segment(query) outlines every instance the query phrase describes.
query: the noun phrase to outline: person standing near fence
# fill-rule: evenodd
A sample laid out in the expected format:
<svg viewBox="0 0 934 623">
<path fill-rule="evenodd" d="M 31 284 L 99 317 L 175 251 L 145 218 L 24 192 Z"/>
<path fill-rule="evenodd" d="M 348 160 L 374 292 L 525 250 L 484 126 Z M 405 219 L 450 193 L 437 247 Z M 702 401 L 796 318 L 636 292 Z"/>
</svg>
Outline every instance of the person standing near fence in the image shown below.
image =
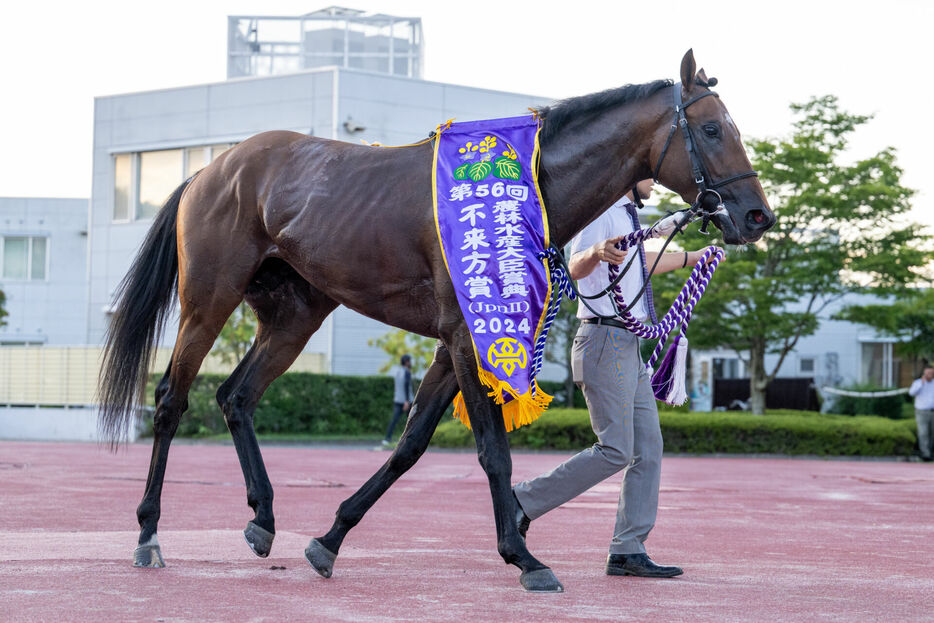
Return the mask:
<svg viewBox="0 0 934 623">
<path fill-rule="evenodd" d="M 392 447 L 392 434 L 402 414 L 407 413 L 410 407 L 412 399 L 412 378 L 411 374 L 412 362 L 411 355 L 403 354 L 400 360 L 400 365 L 397 369 L 394 376 L 394 406 L 392 418 L 382 443 L 383 448 Z"/>
<path fill-rule="evenodd" d="M 934 366 L 929 364 L 924 367 L 921 377 L 913 382 L 909 390 L 909 395 L 914 397 L 915 414 L 917 426 L 917 435 L 921 459 L 926 462 L 934 461 L 934 438 L 932 434 L 934 427 Z"/>
</svg>

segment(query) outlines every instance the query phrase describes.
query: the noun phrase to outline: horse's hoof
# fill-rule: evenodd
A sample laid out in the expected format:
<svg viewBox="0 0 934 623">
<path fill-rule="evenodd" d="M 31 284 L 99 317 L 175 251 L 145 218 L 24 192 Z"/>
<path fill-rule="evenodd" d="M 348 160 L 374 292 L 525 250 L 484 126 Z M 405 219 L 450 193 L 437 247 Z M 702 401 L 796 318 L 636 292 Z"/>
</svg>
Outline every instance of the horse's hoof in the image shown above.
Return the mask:
<svg viewBox="0 0 934 623">
<path fill-rule="evenodd" d="M 269 555 L 275 534 L 263 529 L 252 521 L 249 521 L 244 531 L 244 536 L 248 544 L 254 553 L 261 558 L 265 558 Z"/>
<path fill-rule="evenodd" d="M 309 544 L 305 551 L 305 557 L 312 566 L 322 577 L 327 578 L 331 577 L 334 563 L 337 556 L 322 545 L 318 540 L 313 538 Z"/>
<path fill-rule="evenodd" d="M 134 552 L 134 567 L 160 568 L 166 567 L 156 535 L 153 535 L 147 543 L 139 545 Z"/>
<path fill-rule="evenodd" d="M 544 568 L 522 573 L 520 577 L 520 582 L 527 592 L 539 592 L 560 593 L 564 591 L 564 587 L 557 579 L 550 568 Z"/>
</svg>

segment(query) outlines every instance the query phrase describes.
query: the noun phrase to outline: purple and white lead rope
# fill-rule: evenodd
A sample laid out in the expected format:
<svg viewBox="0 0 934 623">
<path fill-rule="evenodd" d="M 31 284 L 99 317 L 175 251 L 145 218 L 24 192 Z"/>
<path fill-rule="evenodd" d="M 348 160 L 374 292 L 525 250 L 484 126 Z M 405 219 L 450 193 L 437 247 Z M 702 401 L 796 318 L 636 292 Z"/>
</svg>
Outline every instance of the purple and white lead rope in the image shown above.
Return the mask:
<svg viewBox="0 0 934 623">
<path fill-rule="evenodd" d="M 658 339 L 657 345 L 645 367 L 651 370 L 663 350 L 670 333 L 679 326 L 682 330 L 672 343 L 667 354 L 652 378 L 653 390 L 657 398 L 669 404 L 682 404 L 686 398 L 683 384 L 687 340 L 684 336 L 694 308 L 701 297 L 724 254 L 722 250 L 714 246 L 706 248 L 693 269 L 685 284 L 668 311 L 655 325 L 647 325 L 634 317 L 623 299 L 621 282 L 614 287 L 613 296 L 619 316 L 627 330 L 644 339 Z M 631 233 L 616 245 L 621 250 L 625 250 L 657 235 L 655 229 L 650 227 Z M 612 282 L 619 274 L 620 266 L 610 264 L 609 277 Z"/>
</svg>

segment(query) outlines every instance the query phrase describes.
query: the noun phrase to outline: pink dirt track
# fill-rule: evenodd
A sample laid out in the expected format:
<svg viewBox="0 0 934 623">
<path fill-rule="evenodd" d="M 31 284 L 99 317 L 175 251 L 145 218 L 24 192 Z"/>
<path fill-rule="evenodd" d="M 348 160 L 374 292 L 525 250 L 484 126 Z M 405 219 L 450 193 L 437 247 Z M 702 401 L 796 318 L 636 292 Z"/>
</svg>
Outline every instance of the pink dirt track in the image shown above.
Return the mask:
<svg viewBox="0 0 934 623">
<path fill-rule="evenodd" d="M 159 533 L 166 569 L 135 569 L 131 564 L 138 531 L 134 512 L 144 488 L 150 453 L 148 444 L 132 444 L 113 454 L 95 444 L 0 442 L 0 621 L 530 621 L 934 621 L 934 465 L 901 462 L 669 457 L 664 460 L 658 523 L 646 546 L 658 563 L 683 565 L 686 574 L 670 581 L 606 576 L 602 570 L 613 525 L 620 478 L 616 477 L 531 524 L 528 543 L 533 554 L 552 568 L 567 590 L 564 594 L 530 595 L 519 586 L 519 569 L 505 565 L 497 553 L 487 478 L 472 453 L 430 451 L 374 507 L 345 540 L 331 579 L 320 578 L 302 557 L 309 538 L 327 532 L 338 506 L 388 458 L 388 453 L 361 449 L 267 446 L 263 451 L 275 491 L 277 535 L 269 559 L 255 558 L 240 533 L 252 516 L 235 452 L 232 446 L 176 443 L 170 452 Z M 563 461 L 567 454 L 514 453 L 514 482 L 535 475 Z"/>
</svg>

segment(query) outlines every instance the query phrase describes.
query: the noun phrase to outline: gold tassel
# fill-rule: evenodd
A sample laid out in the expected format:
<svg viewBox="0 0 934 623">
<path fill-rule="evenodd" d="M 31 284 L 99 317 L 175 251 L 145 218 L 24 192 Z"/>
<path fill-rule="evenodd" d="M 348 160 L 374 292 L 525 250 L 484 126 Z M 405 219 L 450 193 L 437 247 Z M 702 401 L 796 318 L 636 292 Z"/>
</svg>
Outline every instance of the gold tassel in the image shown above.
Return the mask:
<svg viewBox="0 0 934 623">
<path fill-rule="evenodd" d="M 534 395 L 530 392 L 520 395 L 516 395 L 511 387 L 505 382 L 498 379 L 493 373 L 480 369 L 479 377 L 482 384 L 492 389 L 488 395 L 493 398 L 496 404 L 502 405 L 505 428 L 509 432 L 534 421 L 540 417 L 548 407 L 553 398 L 536 386 L 536 391 Z M 454 407 L 454 417 L 472 430 L 462 393 L 459 392 L 453 401 Z M 503 397 L 504 391 L 512 395 L 513 399 L 506 403 Z"/>
</svg>

